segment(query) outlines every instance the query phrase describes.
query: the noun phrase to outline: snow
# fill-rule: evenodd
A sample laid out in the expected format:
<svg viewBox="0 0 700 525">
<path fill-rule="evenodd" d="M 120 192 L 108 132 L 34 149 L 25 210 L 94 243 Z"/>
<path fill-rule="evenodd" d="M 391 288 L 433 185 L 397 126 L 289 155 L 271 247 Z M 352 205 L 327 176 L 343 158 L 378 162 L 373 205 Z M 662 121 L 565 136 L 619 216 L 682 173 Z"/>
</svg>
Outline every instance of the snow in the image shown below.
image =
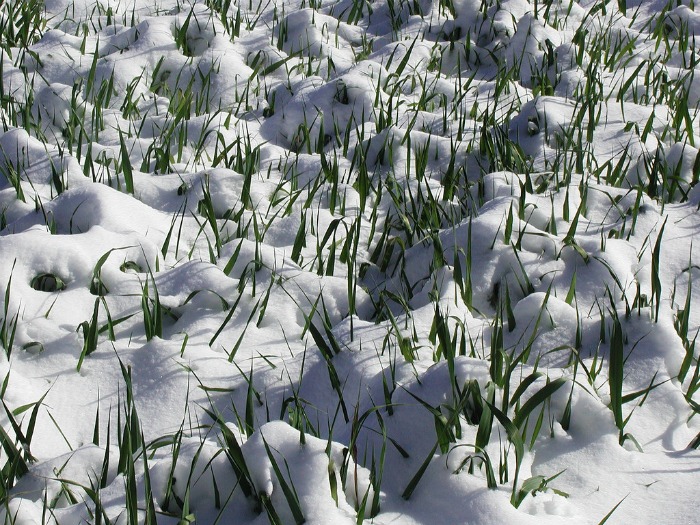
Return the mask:
<svg viewBox="0 0 700 525">
<path fill-rule="evenodd" d="M 613 510 L 607 523 L 695 523 L 700 478 L 698 365 L 699 291 L 700 73 L 697 62 L 700 13 L 692 1 L 603 2 L 274 0 L 270 2 L 139 0 L 109 4 L 52 0 L 39 7 L 46 23 L 27 46 L 16 45 L 3 25 L 0 130 L 0 467 L 3 523 L 203 523 L 305 523 L 448 524 L 598 524 Z M 7 23 L 16 1 L 0 5 L 0 25 Z"/>
</svg>

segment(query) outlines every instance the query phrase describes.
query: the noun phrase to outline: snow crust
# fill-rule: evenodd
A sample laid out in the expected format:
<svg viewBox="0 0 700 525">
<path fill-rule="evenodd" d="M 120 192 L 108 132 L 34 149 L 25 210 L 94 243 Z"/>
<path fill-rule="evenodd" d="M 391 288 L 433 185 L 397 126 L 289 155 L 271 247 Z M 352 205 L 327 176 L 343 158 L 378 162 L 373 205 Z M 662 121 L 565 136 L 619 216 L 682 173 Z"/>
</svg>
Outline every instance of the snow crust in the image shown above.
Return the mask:
<svg viewBox="0 0 700 525">
<path fill-rule="evenodd" d="M 30 47 L 1 52 L 3 100 L 0 136 L 0 318 L 11 344 L 1 352 L 3 466 L 16 446 L 28 467 L 3 500 L 2 520 L 19 524 L 129 522 L 130 471 L 138 499 L 137 522 L 147 522 L 148 497 L 160 523 L 295 523 L 294 501 L 308 524 L 598 524 L 619 503 L 607 523 L 696 523 L 700 454 L 690 445 L 700 433 L 695 338 L 700 325 L 699 282 L 700 73 L 697 60 L 700 13 L 692 1 L 530 2 L 525 0 L 188 2 L 167 0 L 102 3 L 45 1 L 46 29 Z M 582 40 L 605 39 L 608 53 L 629 46 L 609 68 L 595 68 Z M 622 331 L 622 420 L 616 419 L 612 356 L 617 329 Z M 144 441 L 132 450 L 133 471 L 124 468 L 123 440 L 133 413 Z M 518 413 L 554 384 L 558 386 L 521 422 Z M 519 425 L 515 439 L 502 419 L 482 415 L 491 407 Z M 154 311 L 163 325 L 159 334 L 149 335 L 146 318 Z M 494 362 L 516 363 L 499 386 Z M 84 355 L 91 323 L 97 328 L 95 347 Z M 694 37 L 688 50 L 679 48 L 683 32 Z M 439 202 L 442 215 L 431 219 L 429 202 Z M 683 87 L 663 99 L 660 86 Z"/>
</svg>

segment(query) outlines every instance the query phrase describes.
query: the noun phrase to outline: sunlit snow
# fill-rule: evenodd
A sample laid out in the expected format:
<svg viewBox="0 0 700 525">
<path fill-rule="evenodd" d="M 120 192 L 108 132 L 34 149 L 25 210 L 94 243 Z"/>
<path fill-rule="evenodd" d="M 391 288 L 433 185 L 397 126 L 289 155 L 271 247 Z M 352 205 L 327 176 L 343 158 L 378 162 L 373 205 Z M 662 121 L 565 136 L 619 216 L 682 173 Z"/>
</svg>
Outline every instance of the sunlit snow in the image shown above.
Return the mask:
<svg viewBox="0 0 700 525">
<path fill-rule="evenodd" d="M 700 11 L 692 0 L 552 0 L 128 0 L 124 2 L 10 0 L 1 4 L 0 165 L 0 515 L 6 524 L 144 523 L 187 524 L 600 524 L 691 524 L 698 520 L 700 471 L 700 365 L 698 357 L 700 262 L 700 117 Z"/>
</svg>

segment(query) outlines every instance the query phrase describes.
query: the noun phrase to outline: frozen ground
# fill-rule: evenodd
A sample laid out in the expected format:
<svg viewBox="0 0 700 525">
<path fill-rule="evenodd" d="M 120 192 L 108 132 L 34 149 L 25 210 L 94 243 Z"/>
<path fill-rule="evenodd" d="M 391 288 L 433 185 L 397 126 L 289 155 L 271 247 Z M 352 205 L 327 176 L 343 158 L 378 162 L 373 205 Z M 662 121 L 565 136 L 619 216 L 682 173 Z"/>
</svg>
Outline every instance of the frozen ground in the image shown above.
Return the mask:
<svg viewBox="0 0 700 525">
<path fill-rule="evenodd" d="M 700 477 L 700 369 L 695 343 L 700 323 L 700 188 L 700 66 L 700 12 L 693 1 L 357 0 L 247 0 L 86 2 L 11 0 L 1 4 L 0 256 L 1 512 L 6 524 L 148 523 L 175 524 L 355 523 L 398 524 L 690 524 L 698 521 Z"/>
</svg>

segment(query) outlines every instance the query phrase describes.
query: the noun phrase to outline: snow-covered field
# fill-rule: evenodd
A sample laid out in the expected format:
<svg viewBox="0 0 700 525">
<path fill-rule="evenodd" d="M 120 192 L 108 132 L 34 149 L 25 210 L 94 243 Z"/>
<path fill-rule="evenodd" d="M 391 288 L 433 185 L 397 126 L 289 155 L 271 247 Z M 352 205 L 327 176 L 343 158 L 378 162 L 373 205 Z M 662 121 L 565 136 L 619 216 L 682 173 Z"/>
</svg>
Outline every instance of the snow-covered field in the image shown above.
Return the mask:
<svg viewBox="0 0 700 525">
<path fill-rule="evenodd" d="M 700 11 L 691 0 L 500 0 L 108 0 L 6 0 L 0 3 L 1 54 L 0 207 L 0 512 L 5 524 L 278 524 L 692 524 L 700 513 L 700 369 L 695 342 L 700 324 L 700 117 Z"/>
</svg>

